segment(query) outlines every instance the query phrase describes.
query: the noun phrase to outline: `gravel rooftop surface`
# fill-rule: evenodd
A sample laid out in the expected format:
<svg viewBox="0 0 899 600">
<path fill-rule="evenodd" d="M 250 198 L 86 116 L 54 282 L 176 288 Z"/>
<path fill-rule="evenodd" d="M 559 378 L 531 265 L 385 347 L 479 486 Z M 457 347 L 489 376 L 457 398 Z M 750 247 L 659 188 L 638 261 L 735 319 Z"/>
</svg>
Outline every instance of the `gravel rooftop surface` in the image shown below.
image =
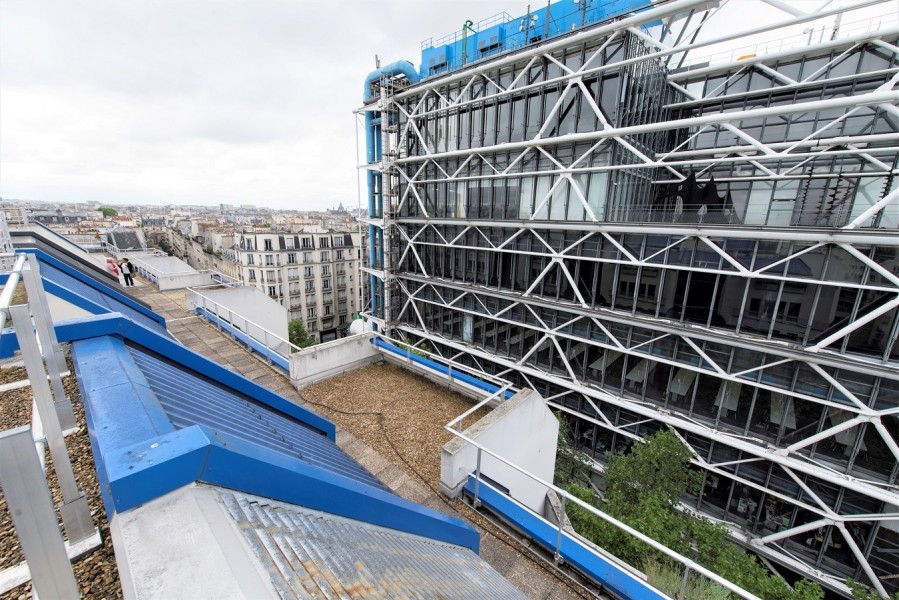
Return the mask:
<svg viewBox="0 0 899 600">
<path fill-rule="evenodd" d="M 394 463 L 411 477 L 416 478 L 420 475 L 431 488 L 438 488 L 441 449 L 453 436 L 442 428 L 448 422 L 472 407 L 472 401 L 464 396 L 436 385 L 395 365 L 379 363 L 343 374 L 303 389 L 300 395 L 312 408 L 376 450 L 379 454 Z M 463 426 L 469 425 L 488 413 L 490 409 L 481 409 L 465 420 Z"/>
<path fill-rule="evenodd" d="M 91 514 L 101 533 L 103 543 L 97 549 L 73 562 L 75 576 L 80 587 L 83 598 L 104 599 L 123 598 L 122 594 L 104 507 L 102 502 L 77 383 L 73 375 L 63 379 L 66 393 L 72 401 L 79 431 L 66 437 L 66 444 L 79 489 L 87 495 Z M 0 430 L 31 424 L 32 392 L 30 386 L 4 392 L 0 401 Z M 23 558 L 3 495 L 0 491 L 0 570 L 22 563 Z M 23 367 L 8 367 L 0 369 L 0 384 L 28 379 Z M 26 583 L 0 596 L 0 600 L 25 600 L 31 598 L 31 584 Z M 48 451 L 46 455 L 47 472 L 54 503 L 61 503 L 61 495 Z M 70 359 L 68 368 L 73 371 Z"/>
<path fill-rule="evenodd" d="M 515 555 L 531 562 L 532 568 L 541 570 L 556 580 L 556 587 L 546 596 L 552 598 L 594 598 L 598 597 L 568 583 L 553 570 L 524 550 L 520 540 L 500 529 L 481 514 L 459 499 L 451 500 L 439 492 L 441 448 L 453 437 L 443 426 L 473 406 L 472 400 L 395 365 L 387 363 L 377 363 L 333 377 L 303 389 L 299 394 L 308 406 L 369 446 L 412 478 L 427 485 L 442 504 L 424 503 L 430 507 L 466 520 L 480 530 L 486 531 Z M 463 430 L 490 412 L 491 408 L 481 408 L 462 422 Z M 533 590 L 522 588 L 529 597 L 535 597 Z"/>
</svg>

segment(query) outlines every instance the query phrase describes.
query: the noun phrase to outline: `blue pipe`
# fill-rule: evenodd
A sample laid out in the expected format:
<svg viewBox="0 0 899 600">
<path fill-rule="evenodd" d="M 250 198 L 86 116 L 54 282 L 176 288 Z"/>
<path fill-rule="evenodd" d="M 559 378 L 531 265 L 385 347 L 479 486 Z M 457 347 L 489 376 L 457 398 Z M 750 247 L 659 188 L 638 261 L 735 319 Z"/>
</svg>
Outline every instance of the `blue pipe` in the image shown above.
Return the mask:
<svg viewBox="0 0 899 600">
<path fill-rule="evenodd" d="M 450 373 L 449 367 L 433 360 L 422 357 L 375 337 L 372 342 L 378 347 L 405 358 L 407 358 L 416 363 L 445 375 L 450 375 L 455 379 L 492 394 L 500 390 L 500 387 L 483 381 L 475 377 L 468 375 L 457 370 Z M 505 399 L 511 398 L 514 394 L 511 390 L 507 390 L 504 394 Z"/>
<path fill-rule="evenodd" d="M 372 84 L 381 80 L 382 76 L 404 75 L 411 84 L 418 83 L 419 75 L 412 63 L 408 61 L 397 61 L 367 74 L 364 82 L 363 99 L 366 104 L 377 99 Z M 367 111 L 365 115 L 366 159 L 369 165 L 381 159 L 382 154 L 381 141 L 381 123 L 379 117 L 375 117 L 373 112 Z M 368 214 L 370 218 L 383 217 L 383 184 L 380 173 L 368 171 Z M 383 236 L 376 241 L 376 228 L 369 224 L 369 266 L 373 268 L 383 268 L 384 255 Z M 380 306 L 377 300 L 377 278 L 370 274 L 370 297 L 372 314 L 376 314 Z"/>
<path fill-rule="evenodd" d="M 368 102 L 375 99 L 371 84 L 376 81 L 380 80 L 382 74 L 391 75 L 405 75 L 410 84 L 418 83 L 419 79 L 419 75 L 413 64 L 408 61 L 397 61 L 378 69 L 374 70 L 367 75 L 364 83 L 363 98 L 364 102 Z"/>
</svg>

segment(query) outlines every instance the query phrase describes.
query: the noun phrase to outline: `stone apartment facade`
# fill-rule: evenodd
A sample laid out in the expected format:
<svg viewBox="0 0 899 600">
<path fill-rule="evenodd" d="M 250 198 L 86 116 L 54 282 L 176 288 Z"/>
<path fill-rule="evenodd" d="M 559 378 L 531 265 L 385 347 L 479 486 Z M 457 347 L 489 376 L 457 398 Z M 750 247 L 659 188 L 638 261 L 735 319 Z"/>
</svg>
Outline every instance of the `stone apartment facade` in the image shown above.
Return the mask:
<svg viewBox="0 0 899 600">
<path fill-rule="evenodd" d="M 318 341 L 325 342 L 341 337 L 355 314 L 359 309 L 360 286 L 359 266 L 362 255 L 362 239 L 360 233 L 331 232 L 290 234 L 286 233 L 238 233 L 234 254 L 244 284 L 256 286 L 288 309 L 290 318 L 303 320 L 309 333 Z"/>
</svg>

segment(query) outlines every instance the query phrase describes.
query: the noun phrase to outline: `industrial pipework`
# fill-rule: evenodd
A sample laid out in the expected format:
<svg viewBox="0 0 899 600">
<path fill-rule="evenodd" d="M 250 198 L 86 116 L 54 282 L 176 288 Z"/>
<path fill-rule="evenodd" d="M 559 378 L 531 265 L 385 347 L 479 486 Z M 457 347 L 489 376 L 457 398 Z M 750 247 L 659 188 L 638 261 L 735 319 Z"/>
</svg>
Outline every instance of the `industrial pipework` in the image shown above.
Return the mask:
<svg viewBox="0 0 899 600">
<path fill-rule="evenodd" d="M 363 96 L 364 103 L 369 104 L 380 97 L 380 87 L 390 79 L 403 75 L 410 84 L 418 83 L 419 78 L 418 73 L 413 64 L 407 61 L 397 61 L 386 66 L 377 68 L 365 77 Z M 382 103 L 380 107 L 381 116 L 376 117 L 373 110 L 365 110 L 366 162 L 370 165 L 383 160 L 383 121 L 387 106 Z M 368 217 L 384 219 L 383 186 L 383 175 L 389 168 L 382 163 L 380 171 L 368 170 L 367 180 L 368 188 Z M 384 226 L 378 227 L 369 223 L 369 266 L 373 269 L 384 270 Z M 377 289 L 377 276 L 369 274 L 370 286 L 371 314 L 375 316 L 379 308 Z M 381 281 L 382 297 L 386 291 Z"/>
</svg>

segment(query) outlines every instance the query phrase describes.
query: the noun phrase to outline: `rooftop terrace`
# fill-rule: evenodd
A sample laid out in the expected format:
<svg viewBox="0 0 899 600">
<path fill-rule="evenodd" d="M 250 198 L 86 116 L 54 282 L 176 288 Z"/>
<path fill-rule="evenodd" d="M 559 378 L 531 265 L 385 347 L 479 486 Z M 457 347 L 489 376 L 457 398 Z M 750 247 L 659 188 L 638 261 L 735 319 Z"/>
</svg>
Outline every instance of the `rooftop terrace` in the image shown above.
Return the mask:
<svg viewBox="0 0 899 600">
<path fill-rule="evenodd" d="M 529 597 L 555 600 L 595 596 L 569 581 L 567 577 L 527 550 L 528 542 L 501 529 L 460 500 L 449 500 L 437 491 L 440 467 L 440 449 L 452 437 L 444 428 L 445 424 L 472 406 L 471 400 L 397 366 L 384 363 L 376 364 L 342 374 L 297 391 L 282 370 L 268 365 L 218 329 L 189 311 L 186 304 L 187 290 L 158 291 L 153 286 L 139 280 L 130 292 L 166 318 L 170 334 L 190 348 L 296 403 L 319 413 L 337 425 L 336 444 L 399 496 L 468 521 L 481 533 L 481 557 Z M 479 417 L 481 413 L 471 416 L 472 422 Z"/>
</svg>

